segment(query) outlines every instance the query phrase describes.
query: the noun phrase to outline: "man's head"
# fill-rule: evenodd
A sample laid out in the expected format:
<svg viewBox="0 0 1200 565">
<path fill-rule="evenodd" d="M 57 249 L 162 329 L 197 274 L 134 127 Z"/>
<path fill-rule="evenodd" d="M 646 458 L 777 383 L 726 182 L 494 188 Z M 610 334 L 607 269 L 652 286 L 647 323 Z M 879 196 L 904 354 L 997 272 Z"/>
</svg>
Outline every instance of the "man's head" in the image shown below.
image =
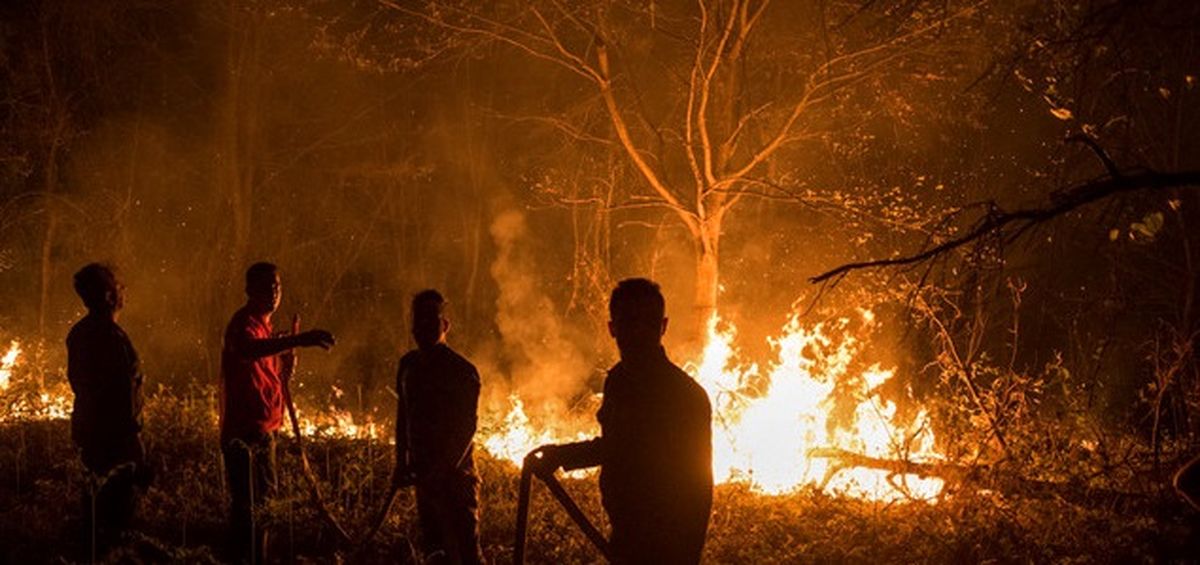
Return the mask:
<svg viewBox="0 0 1200 565">
<path fill-rule="evenodd" d="M 102 314 L 115 314 L 124 306 L 124 285 L 120 283 L 110 266 L 100 263 L 92 263 L 85 266 L 74 275 L 74 288 L 89 311 Z"/>
<path fill-rule="evenodd" d="M 428 289 L 414 295 L 411 306 L 412 324 L 411 329 L 413 337 L 419 348 L 425 349 L 444 341 L 450 325 L 446 312 L 447 303 L 443 296 L 436 290 Z"/>
<path fill-rule="evenodd" d="M 266 262 L 260 262 L 252 265 L 246 272 L 246 284 L 245 289 L 248 299 L 248 305 L 258 313 L 266 314 L 273 313 L 279 305 L 281 296 L 281 288 L 277 265 Z"/>
<path fill-rule="evenodd" d="M 622 354 L 656 348 L 661 344 L 661 339 L 666 330 L 668 321 L 665 315 L 665 301 L 658 285 L 649 279 L 640 278 L 622 280 L 613 291 L 609 305 L 610 316 L 609 327 L 610 334 L 615 338 Z"/>
</svg>

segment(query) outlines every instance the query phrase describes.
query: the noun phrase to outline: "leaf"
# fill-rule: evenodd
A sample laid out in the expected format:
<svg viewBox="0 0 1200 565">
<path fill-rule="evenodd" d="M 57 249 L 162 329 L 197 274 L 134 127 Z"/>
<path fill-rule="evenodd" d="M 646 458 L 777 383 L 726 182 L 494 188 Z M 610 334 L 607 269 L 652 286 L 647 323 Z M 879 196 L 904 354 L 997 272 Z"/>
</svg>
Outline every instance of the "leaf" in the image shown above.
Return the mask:
<svg viewBox="0 0 1200 565">
<path fill-rule="evenodd" d="M 1120 230 L 1114 228 L 1109 231 L 1109 240 L 1112 241 L 1116 241 L 1118 238 L 1120 234 Z"/>
</svg>

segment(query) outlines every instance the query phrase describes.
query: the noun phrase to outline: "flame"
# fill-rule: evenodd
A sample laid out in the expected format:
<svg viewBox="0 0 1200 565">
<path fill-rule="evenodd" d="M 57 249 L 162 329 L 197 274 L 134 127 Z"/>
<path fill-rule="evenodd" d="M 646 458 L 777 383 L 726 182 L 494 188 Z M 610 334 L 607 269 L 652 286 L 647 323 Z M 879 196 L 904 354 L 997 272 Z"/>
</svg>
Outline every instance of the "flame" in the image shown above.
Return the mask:
<svg viewBox="0 0 1200 565">
<path fill-rule="evenodd" d="M 8 350 L 0 359 L 0 401 L 0 423 L 21 420 L 51 420 L 68 418 L 71 410 L 72 396 L 64 385 L 60 387 L 45 387 L 43 383 L 17 379 L 17 368 L 22 360 L 22 349 L 18 340 L 12 340 Z"/>
<path fill-rule="evenodd" d="M 940 460 L 927 412 L 920 409 L 910 421 L 902 421 L 893 402 L 879 398 L 879 388 L 893 378 L 894 372 L 875 365 L 856 372 L 851 369 L 862 343 L 849 331 L 849 318 L 805 328 L 794 314 L 778 338 L 769 340 L 776 357 L 765 369 L 756 364 L 740 364 L 735 346 L 736 328 L 714 316 L 708 324 L 708 341 L 698 361 L 684 366 L 708 394 L 713 406 L 713 476 L 718 483 L 743 483 L 763 494 L 786 494 L 807 486 L 816 486 L 828 492 L 875 500 L 932 499 L 942 492 L 942 480 L 860 467 L 840 467 L 835 460 L 820 454 L 849 453 L 873 458 L 919 462 Z M 481 444 L 492 456 L 519 464 L 526 453 L 539 445 L 577 440 L 587 433 L 562 434 L 550 426 L 539 428 L 531 424 L 519 396 L 510 397 L 511 408 L 495 431 L 485 435 Z M 847 395 L 854 403 L 852 422 L 833 421 L 834 403 Z M 864 328 L 872 326 L 875 314 L 866 309 L 858 311 Z"/>
<path fill-rule="evenodd" d="M 589 437 L 585 431 L 577 431 L 573 436 L 556 432 L 560 431 L 551 428 L 535 431 L 524 409 L 524 404 L 518 395 L 513 394 L 508 397 L 511 408 L 502 422 L 493 433 L 485 435 L 482 444 L 485 450 L 494 457 L 520 464 L 528 453 L 537 447 L 548 444 L 583 440 Z"/>
<path fill-rule="evenodd" d="M 880 389 L 894 377 L 894 371 L 876 365 L 856 370 L 855 361 L 863 344 L 850 329 L 849 318 L 805 328 L 794 314 L 777 338 L 769 339 L 775 358 L 763 365 L 742 362 L 735 347 L 736 328 L 715 316 L 709 321 L 706 347 L 697 360 L 684 366 L 708 394 L 713 406 L 713 473 L 717 483 L 742 483 L 763 494 L 785 494 L 810 486 L 832 493 L 883 501 L 936 498 L 944 487 L 941 479 L 845 465 L 829 455 L 845 454 L 892 461 L 929 462 L 941 460 L 928 414 L 923 408 L 908 418 L 902 418 L 895 403 L 880 396 Z M 553 417 L 530 418 L 521 395 L 512 394 L 503 415 L 480 432 L 477 441 L 491 456 L 519 465 L 526 454 L 541 445 L 583 440 L 595 434 L 594 424 Z M 66 389 L 18 379 L 22 349 L 14 340 L 0 360 L 0 421 L 62 419 L 70 416 L 71 396 Z M 333 407 L 299 416 L 303 435 L 315 437 L 391 440 L 391 433 L 371 420 L 357 421 L 351 412 Z M 860 310 L 861 327 L 869 328 L 876 322 L 872 311 Z M 835 404 L 851 404 L 850 417 L 834 418 Z"/>
<path fill-rule="evenodd" d="M 328 410 L 316 412 L 314 417 L 308 417 L 300 407 L 296 407 L 296 414 L 302 434 L 306 437 L 316 437 L 378 440 L 382 437 L 381 428 L 369 416 L 364 423 L 356 422 L 352 412 L 331 406 Z"/>
<path fill-rule="evenodd" d="M 12 340 L 8 350 L 0 360 L 0 391 L 8 390 L 12 373 L 21 352 L 21 348 L 18 341 Z"/>
</svg>

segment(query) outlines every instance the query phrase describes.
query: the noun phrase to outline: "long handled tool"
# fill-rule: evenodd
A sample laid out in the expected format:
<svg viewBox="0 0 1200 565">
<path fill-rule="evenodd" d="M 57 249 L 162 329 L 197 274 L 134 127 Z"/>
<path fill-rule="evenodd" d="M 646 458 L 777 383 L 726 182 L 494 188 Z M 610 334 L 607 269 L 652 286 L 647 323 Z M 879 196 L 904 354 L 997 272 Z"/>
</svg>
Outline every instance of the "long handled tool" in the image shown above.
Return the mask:
<svg viewBox="0 0 1200 565">
<path fill-rule="evenodd" d="M 340 543 L 352 546 L 358 546 L 370 540 L 380 529 L 388 514 L 401 485 L 393 484 L 386 499 L 373 518 L 372 526 L 363 537 L 357 540 L 353 539 L 333 514 L 321 492 L 319 484 L 308 460 L 295 407 L 290 390 L 290 378 L 283 381 L 283 392 L 294 436 L 297 444 L 302 466 L 302 472 L 309 490 L 310 497 L 318 512 L 334 531 Z M 299 333 L 299 316 L 294 316 L 292 323 L 292 336 Z M 293 371 L 296 363 L 293 351 Z"/>
<path fill-rule="evenodd" d="M 591 522 L 563 487 L 552 472 L 535 472 L 536 464 L 531 464 L 531 453 L 523 464 L 520 482 L 517 512 L 516 537 L 514 545 L 514 565 L 523 565 L 524 563 L 530 493 L 532 477 L 536 475 L 547 487 L 550 492 L 606 560 L 612 562 L 612 557 L 609 544 L 602 534 Z"/>
</svg>

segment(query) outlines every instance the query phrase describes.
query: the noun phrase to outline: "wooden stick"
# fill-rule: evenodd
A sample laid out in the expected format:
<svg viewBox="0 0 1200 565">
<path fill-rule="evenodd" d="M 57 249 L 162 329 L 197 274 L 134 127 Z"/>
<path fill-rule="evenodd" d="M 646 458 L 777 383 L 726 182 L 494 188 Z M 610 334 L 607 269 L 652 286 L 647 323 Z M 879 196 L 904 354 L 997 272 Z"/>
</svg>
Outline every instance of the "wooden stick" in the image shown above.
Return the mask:
<svg viewBox="0 0 1200 565">
<path fill-rule="evenodd" d="M 529 509 L 529 502 L 531 487 L 532 469 L 526 464 L 522 469 L 520 478 L 516 522 L 516 536 L 514 544 L 514 550 L 513 565 L 524 565 L 526 535 Z"/>
<path fill-rule="evenodd" d="M 532 477 L 535 475 L 542 480 L 551 493 L 589 540 L 607 561 L 612 562 L 611 550 L 608 542 L 603 535 L 591 522 L 558 481 L 552 472 L 534 473 L 534 466 L 529 464 L 531 457 L 527 457 L 522 467 L 519 489 L 516 524 L 516 536 L 514 544 L 514 565 L 523 565 L 525 556 L 529 505 Z"/>
<path fill-rule="evenodd" d="M 588 538 L 604 557 L 607 561 L 612 562 L 612 557 L 608 542 L 603 535 L 590 521 L 558 481 L 553 474 L 538 475 L 559 502 Z"/>
<path fill-rule="evenodd" d="M 361 539 L 354 540 L 333 514 L 320 491 L 319 485 L 313 472 L 304 447 L 303 439 L 290 389 L 290 374 L 288 379 L 283 382 L 283 390 L 287 408 L 302 464 L 302 474 L 309 489 L 310 496 L 320 515 L 333 529 L 340 543 L 352 546 L 360 546 L 373 538 L 383 525 L 401 485 L 393 484 L 386 499 L 374 516 L 371 527 Z M 291 335 L 298 335 L 300 328 L 299 315 L 294 315 L 292 322 Z M 295 366 L 295 353 L 293 349 L 293 373 Z"/>
</svg>

